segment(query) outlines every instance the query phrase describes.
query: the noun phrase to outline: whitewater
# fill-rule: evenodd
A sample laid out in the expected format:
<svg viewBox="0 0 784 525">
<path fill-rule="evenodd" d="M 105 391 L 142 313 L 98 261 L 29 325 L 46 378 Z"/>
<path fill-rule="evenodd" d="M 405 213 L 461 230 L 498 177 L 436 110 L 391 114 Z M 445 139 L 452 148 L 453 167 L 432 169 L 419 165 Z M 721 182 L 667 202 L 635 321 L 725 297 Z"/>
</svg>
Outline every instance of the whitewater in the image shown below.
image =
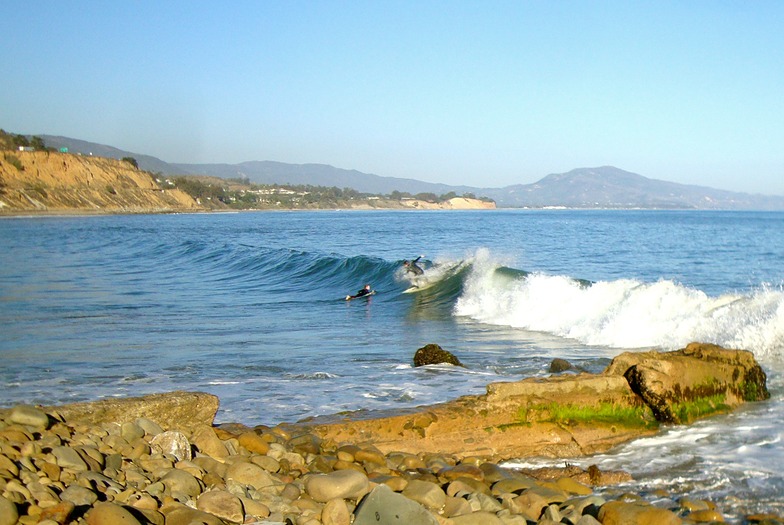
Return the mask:
<svg viewBox="0 0 784 525">
<path fill-rule="evenodd" d="M 636 479 L 632 485 L 608 490 L 649 490 L 651 499 L 663 498 L 657 490 L 715 500 L 727 518 L 764 510 L 783 513 L 784 481 L 781 470 L 784 426 L 784 213 L 590 210 L 500 210 L 476 212 L 290 212 L 183 215 L 6 218 L 0 221 L 0 381 L 3 407 L 19 402 L 50 404 L 177 390 L 207 391 L 221 397 L 217 423 L 273 424 L 353 410 L 386 410 L 424 405 L 484 392 L 487 383 L 547 375 L 552 358 L 563 358 L 590 372 L 600 373 L 618 353 L 628 350 L 676 350 L 695 340 L 752 351 L 766 372 L 772 399 L 686 427 L 668 427 L 655 437 L 638 440 L 599 456 L 568 459 L 569 463 L 627 470 Z M 416 348 L 434 342 L 456 354 L 467 367 L 412 367 Z M 401 264 L 421 254 L 425 275 L 414 279 Z M 368 283 L 378 292 L 369 299 L 343 300 Z M 552 465 L 548 458 L 527 458 L 523 464 Z"/>
</svg>

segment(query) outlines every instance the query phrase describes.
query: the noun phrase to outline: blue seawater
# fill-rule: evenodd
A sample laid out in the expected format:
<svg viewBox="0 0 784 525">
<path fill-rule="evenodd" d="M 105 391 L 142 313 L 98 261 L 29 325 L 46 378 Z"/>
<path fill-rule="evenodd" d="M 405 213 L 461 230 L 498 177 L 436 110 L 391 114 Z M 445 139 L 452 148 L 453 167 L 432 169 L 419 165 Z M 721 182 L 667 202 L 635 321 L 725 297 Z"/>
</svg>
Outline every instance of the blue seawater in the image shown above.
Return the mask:
<svg viewBox="0 0 784 525">
<path fill-rule="evenodd" d="M 784 431 L 784 213 L 758 212 L 550 210 L 500 210 L 496 211 L 332 211 L 217 214 L 7 218 L 0 220 L 0 404 L 6 407 L 18 402 L 52 404 L 175 390 L 205 390 L 221 397 L 218 423 L 273 424 L 348 410 L 406 408 L 484 392 L 487 382 L 545 375 L 551 359 L 560 356 L 591 371 L 600 372 L 614 355 L 628 349 L 676 349 L 696 340 L 752 350 L 768 374 L 772 399 L 690 427 L 672 427 L 655 437 L 626 444 L 609 454 L 569 461 L 628 470 L 642 486 L 717 500 L 727 517 L 755 511 L 784 512 L 783 435 Z M 456 354 L 468 368 L 411 366 L 415 350 L 433 342 Z M 402 263 L 421 254 L 426 272 L 416 280 L 405 274 Z M 347 303 L 344 298 L 369 282 L 378 294 Z M 526 463 L 550 464 L 544 457 Z"/>
</svg>

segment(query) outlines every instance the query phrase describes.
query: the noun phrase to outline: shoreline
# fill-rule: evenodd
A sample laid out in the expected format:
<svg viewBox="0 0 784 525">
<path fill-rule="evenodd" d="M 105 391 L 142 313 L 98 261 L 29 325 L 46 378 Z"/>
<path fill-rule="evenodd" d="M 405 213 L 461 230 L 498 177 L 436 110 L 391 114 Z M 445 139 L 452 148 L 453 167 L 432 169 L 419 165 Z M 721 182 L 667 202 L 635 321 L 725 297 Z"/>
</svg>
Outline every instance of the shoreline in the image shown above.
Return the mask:
<svg viewBox="0 0 784 525">
<path fill-rule="evenodd" d="M 339 442 L 287 425 L 249 427 L 227 424 L 211 425 L 220 401 L 212 394 L 175 392 L 130 399 L 116 399 L 80 404 L 82 408 L 17 406 L 0 412 L 0 487 L 0 519 L 2 523 L 97 524 L 129 523 L 133 525 L 197 522 L 218 525 L 234 523 L 328 525 L 375 523 L 381 518 L 390 519 L 405 509 L 412 525 L 512 524 L 517 525 L 567 523 L 583 525 L 628 523 L 691 524 L 723 522 L 774 525 L 784 524 L 784 517 L 771 513 L 743 515 L 712 501 L 643 490 L 626 472 L 569 466 L 532 469 L 512 469 L 472 456 L 459 457 L 449 453 L 383 451 L 370 442 Z M 166 417 L 167 426 L 155 421 Z"/>
<path fill-rule="evenodd" d="M 532 468 L 504 467 L 503 459 L 542 456 L 589 455 L 622 442 L 659 432 L 661 428 L 620 427 L 626 424 L 620 418 L 603 424 L 592 415 L 586 423 L 552 420 L 552 407 L 541 413 L 542 401 L 551 396 L 566 404 L 614 399 L 613 404 L 636 403 L 632 397 L 664 379 L 654 371 L 667 369 L 672 389 L 688 390 L 693 383 L 704 385 L 707 372 L 718 385 L 729 375 L 748 392 L 757 391 L 750 401 L 766 399 L 765 375 L 749 352 L 694 343 L 679 351 L 623 353 L 601 374 L 571 374 L 488 385 L 485 396 L 464 396 L 451 402 L 393 413 L 338 414 L 333 422 L 311 420 L 251 427 L 234 423 L 214 424 L 220 401 L 216 395 L 196 392 L 176 392 L 47 407 L 19 405 L 0 411 L 0 524 L 27 523 L 109 525 L 120 521 L 133 525 L 197 522 L 218 525 L 233 523 L 319 525 L 388 523 L 404 509 L 411 525 L 552 525 L 557 522 L 578 525 L 733 523 L 783 525 L 784 517 L 772 513 L 746 514 L 742 501 L 730 495 L 719 502 L 644 488 L 625 471 L 601 470 L 597 465 Z M 517 415 L 525 405 L 526 420 L 508 423 L 509 407 Z M 648 374 L 654 383 L 636 383 L 634 377 Z M 728 383 L 724 388 L 728 396 L 736 387 Z"/>
</svg>

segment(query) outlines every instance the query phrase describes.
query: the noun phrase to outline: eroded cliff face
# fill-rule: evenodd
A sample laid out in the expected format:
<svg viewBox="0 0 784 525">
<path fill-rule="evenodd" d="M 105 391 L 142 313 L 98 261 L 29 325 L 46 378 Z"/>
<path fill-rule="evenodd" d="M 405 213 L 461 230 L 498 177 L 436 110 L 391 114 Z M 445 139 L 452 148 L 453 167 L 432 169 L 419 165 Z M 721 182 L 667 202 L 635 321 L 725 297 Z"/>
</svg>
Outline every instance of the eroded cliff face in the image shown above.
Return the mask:
<svg viewBox="0 0 784 525">
<path fill-rule="evenodd" d="M 195 211 L 202 209 L 191 196 L 177 189 L 162 189 L 149 173 L 137 169 L 127 162 L 104 158 L 49 152 L 7 151 L 0 153 L 0 214 L 13 214 L 35 212 L 133 213 Z"/>
</svg>

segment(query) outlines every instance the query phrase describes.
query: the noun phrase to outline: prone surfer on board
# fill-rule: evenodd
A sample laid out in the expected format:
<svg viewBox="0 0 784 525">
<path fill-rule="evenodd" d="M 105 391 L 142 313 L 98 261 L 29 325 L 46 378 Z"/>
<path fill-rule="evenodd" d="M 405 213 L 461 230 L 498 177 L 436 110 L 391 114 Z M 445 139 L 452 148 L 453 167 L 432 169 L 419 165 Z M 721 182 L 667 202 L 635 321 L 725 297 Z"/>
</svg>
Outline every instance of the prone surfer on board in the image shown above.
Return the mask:
<svg viewBox="0 0 784 525">
<path fill-rule="evenodd" d="M 374 291 L 371 288 L 370 284 L 366 284 L 363 288 L 358 291 L 355 295 L 347 295 L 346 298 L 347 302 L 349 300 L 358 298 L 366 296 L 373 295 Z"/>
<path fill-rule="evenodd" d="M 412 261 L 404 260 L 403 264 L 406 269 L 406 273 L 410 272 L 417 276 L 421 275 L 425 272 L 421 267 L 416 264 L 424 255 L 420 255 L 420 256 L 413 260 Z"/>
</svg>

